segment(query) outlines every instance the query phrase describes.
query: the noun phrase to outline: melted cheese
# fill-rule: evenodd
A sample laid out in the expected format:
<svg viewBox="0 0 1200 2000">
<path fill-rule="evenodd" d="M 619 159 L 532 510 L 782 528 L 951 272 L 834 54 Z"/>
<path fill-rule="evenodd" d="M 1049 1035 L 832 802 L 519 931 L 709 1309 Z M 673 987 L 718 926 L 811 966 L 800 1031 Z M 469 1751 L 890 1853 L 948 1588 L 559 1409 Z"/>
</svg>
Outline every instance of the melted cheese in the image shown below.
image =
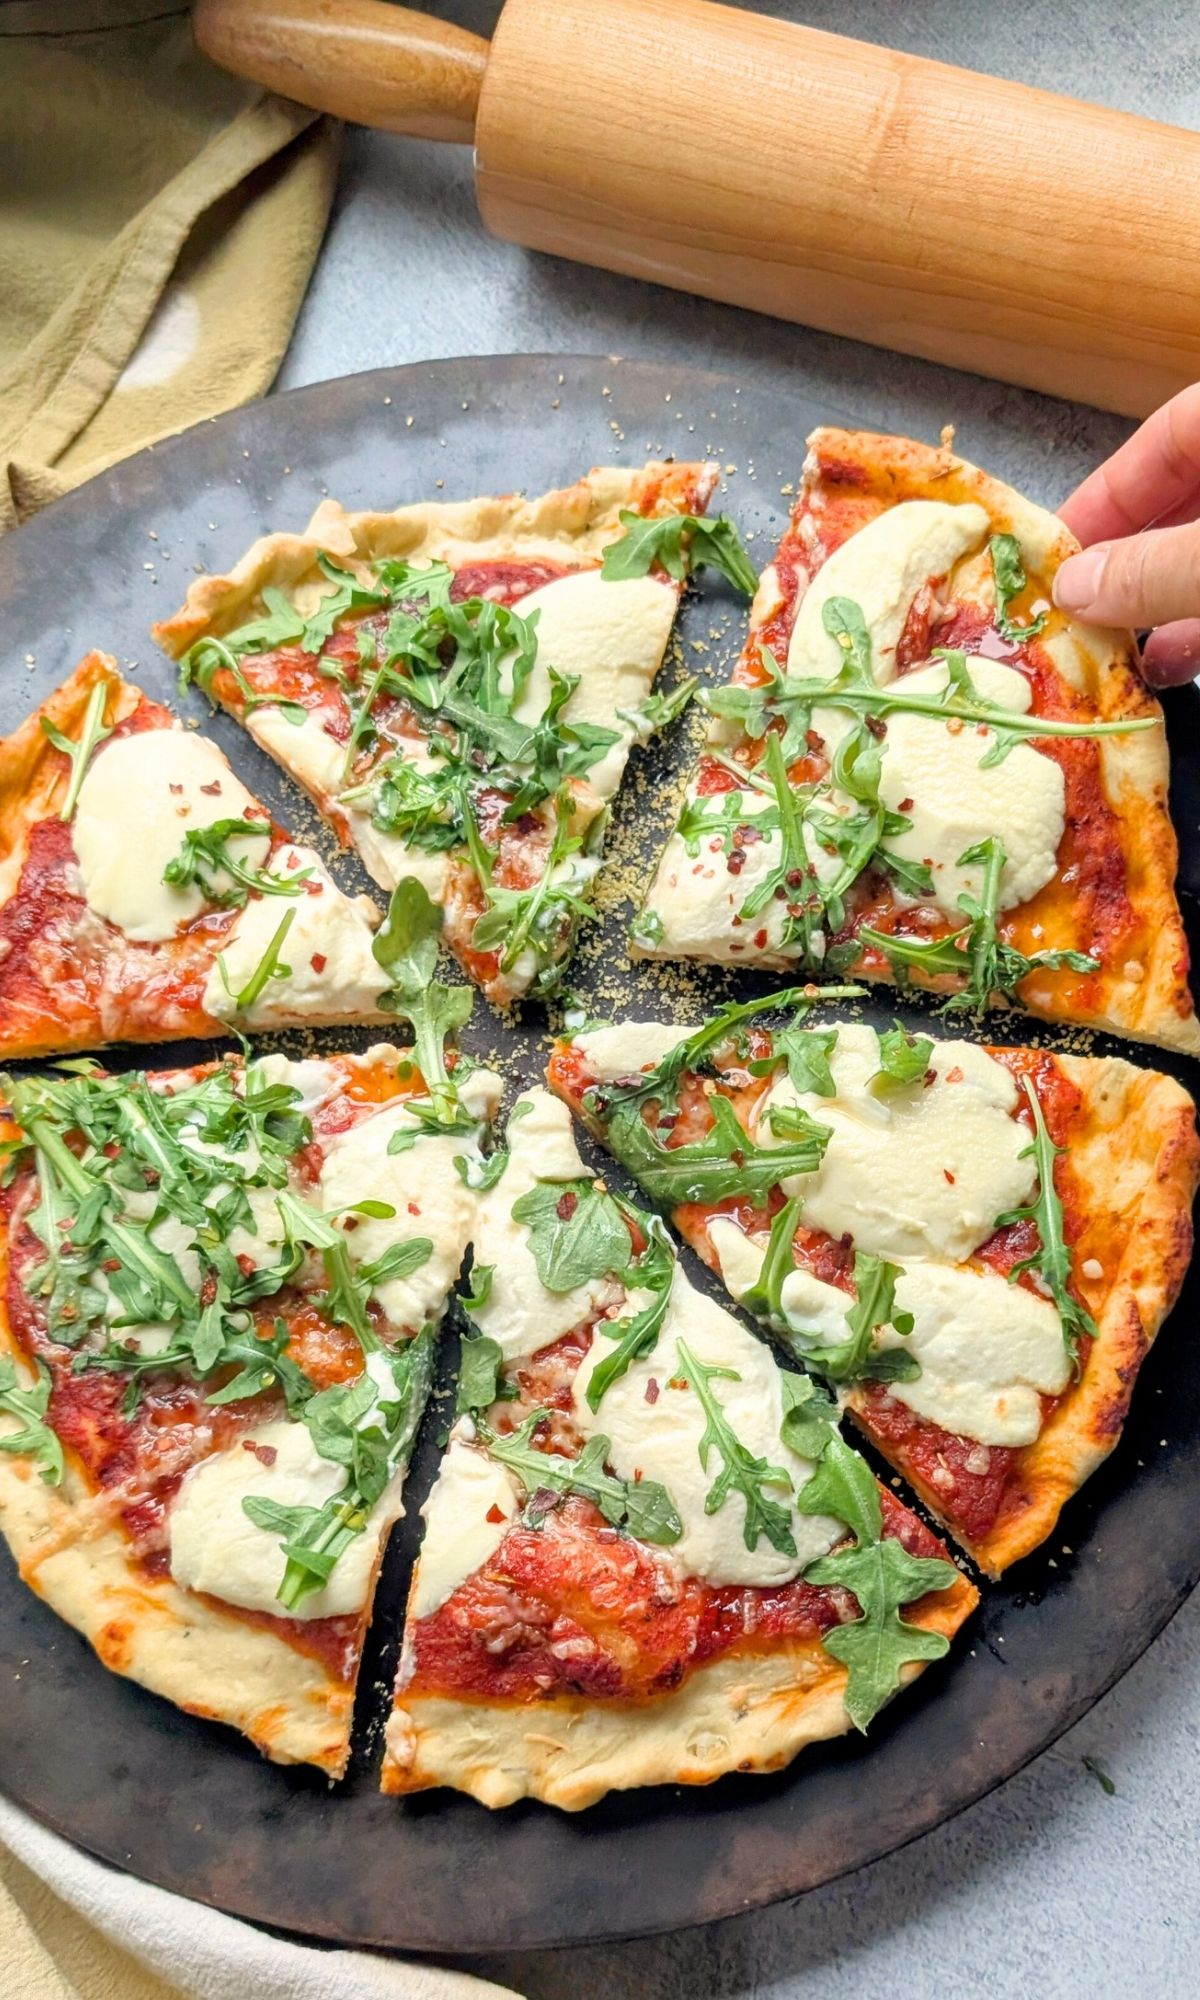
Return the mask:
<svg viewBox="0 0 1200 2000">
<path fill-rule="evenodd" d="M 678 1026 L 655 1022 L 623 1022 L 585 1031 L 573 1037 L 573 1044 L 584 1056 L 590 1070 L 602 1081 L 609 1081 L 653 1068 L 692 1031 Z"/>
<path fill-rule="evenodd" d="M 779 949 L 787 918 L 782 902 L 773 899 L 760 914 L 743 920 L 737 915 L 752 893 L 779 863 L 780 839 L 774 832 L 744 848 L 745 861 L 740 873 L 731 873 L 719 840 L 701 842 L 699 854 L 692 855 L 680 834 L 673 832 L 664 849 L 647 909 L 660 916 L 664 935 L 645 955 L 673 956 L 682 954 L 719 962 L 734 961 L 753 952 Z"/>
<path fill-rule="evenodd" d="M 326 805 L 341 788 L 346 746 L 337 742 L 316 717 L 310 714 L 303 723 L 292 722 L 280 708 L 264 707 L 254 710 L 246 719 L 245 726 L 248 732 L 305 790 L 320 807 Z"/>
<path fill-rule="evenodd" d="M 395 1209 L 394 1217 L 347 1216 L 342 1221 L 355 1264 L 373 1263 L 396 1243 L 427 1237 L 434 1245 L 428 1260 L 406 1278 L 383 1279 L 372 1293 L 392 1325 L 416 1329 L 425 1319 L 439 1316 L 460 1268 L 475 1217 L 476 1196 L 464 1184 L 453 1163 L 455 1156 L 472 1150 L 464 1134 L 421 1134 L 407 1150 L 389 1154 L 388 1146 L 393 1134 L 420 1130 L 419 1122 L 403 1100 L 392 1100 L 370 1117 L 328 1140 L 320 1182 L 322 1207 L 329 1212 L 367 1200 L 385 1201 Z M 499 1096 L 499 1079 L 481 1070 L 467 1080 L 482 1100 L 494 1106 Z"/>
<path fill-rule="evenodd" d="M 705 1426 L 704 1411 L 692 1387 L 671 1387 L 679 1365 L 677 1343 L 682 1339 L 700 1362 L 736 1370 L 738 1380 L 716 1379 L 711 1387 L 736 1435 L 751 1452 L 786 1470 L 792 1486 L 771 1485 L 768 1496 L 786 1505 L 813 1473 L 812 1463 L 787 1450 L 780 1438 L 783 1410 L 779 1370 L 769 1350 L 717 1303 L 694 1289 L 677 1269 L 666 1317 L 655 1348 L 607 1389 L 596 1412 L 590 1411 L 585 1394 L 595 1365 L 605 1355 L 607 1343 L 597 1339 L 576 1375 L 573 1391 L 575 1423 L 586 1436 L 602 1434 L 610 1439 L 609 1461 L 618 1477 L 656 1479 L 667 1488 L 684 1525 L 683 1537 L 668 1552 L 683 1572 L 714 1584 L 773 1585 L 791 1580 L 843 1535 L 842 1525 L 827 1517 L 790 1513 L 796 1555 L 779 1554 L 761 1534 L 753 1551 L 745 1547 L 745 1498 L 733 1490 L 713 1513 L 706 1512 L 707 1496 L 722 1467 L 719 1455 L 712 1451 L 707 1468 L 700 1465 L 700 1442 Z"/>
<path fill-rule="evenodd" d="M 448 852 L 426 850 L 408 843 L 398 834 L 378 831 L 367 813 L 354 810 L 347 813 L 350 834 L 364 865 L 374 881 L 390 893 L 402 879 L 413 878 L 419 882 L 434 903 L 444 903 L 452 862 Z"/>
<path fill-rule="evenodd" d="M 959 895 L 978 896 L 984 874 L 980 864 L 959 865 L 959 856 L 991 834 L 1000 839 L 1007 856 L 1001 878 L 1001 907 L 1008 908 L 1029 900 L 1054 876 L 1065 823 L 1065 780 L 1060 764 L 1027 743 L 1018 743 L 1000 764 L 984 769 L 981 761 L 994 736 L 969 725 L 952 731 L 944 721 L 898 713 L 888 717 L 880 787 L 882 802 L 895 812 L 903 803 L 912 828 L 888 840 L 889 847 L 904 858 L 930 864 L 937 905 L 960 920 Z M 1031 689 L 1025 677 L 1002 664 L 971 658 L 971 678 L 984 697 L 1025 713 L 1031 703 Z M 905 676 L 903 685 L 915 694 L 942 692 L 948 683 L 945 665 L 941 661 Z"/>
<path fill-rule="evenodd" d="M 965 1435 L 987 1445 L 1018 1447 L 1034 1442 L 1041 1427 L 1040 1394 L 1057 1394 L 1066 1388 L 1071 1371 L 1057 1310 L 1051 1302 L 991 1272 L 925 1263 L 906 1271 L 896 1283 L 897 1309 L 914 1315 L 913 1332 L 904 1339 L 886 1327 L 877 1338 L 877 1347 L 901 1347 L 916 1357 L 922 1369 L 918 1379 L 891 1383 L 889 1393 L 916 1413 L 952 1433 Z"/>
<path fill-rule="evenodd" d="M 580 680 L 561 716 L 568 723 L 586 722 L 619 731 L 619 739 L 588 769 L 584 779 L 596 796 L 608 801 L 617 791 L 638 726 L 620 712 L 636 710 L 648 694 L 662 661 L 677 608 L 677 591 L 652 577 L 607 582 L 597 567 L 562 577 L 526 595 L 515 607 L 523 618 L 537 612 L 537 657 L 514 711 L 519 721 L 533 723 L 543 716 L 552 692 L 548 668 Z"/>
<path fill-rule="evenodd" d="M 829 1345 L 839 1344 L 848 1338 L 847 1313 L 853 1302 L 850 1294 L 815 1277 L 801 1266 L 787 1275 L 780 1289 L 780 1302 L 785 1319 L 795 1330 Z M 708 1235 L 724 1283 L 739 1303 L 759 1280 L 768 1240 L 747 1235 L 729 1217 L 717 1216 L 708 1224 Z"/>
<path fill-rule="evenodd" d="M 368 901 L 343 896 L 313 850 L 287 843 L 272 858 L 269 872 L 286 878 L 306 867 L 318 889 L 292 897 L 253 895 L 239 913 L 224 948 L 210 970 L 203 999 L 206 1011 L 218 1020 L 240 1019 L 249 1027 L 296 1019 L 379 1015 L 378 999 L 390 980 L 373 955 Z M 290 911 L 293 919 L 279 952 L 279 961 L 290 969 L 287 976 L 272 975 L 250 1008 L 239 1014 L 234 998 L 250 981 L 269 948 L 285 914 Z"/>
<path fill-rule="evenodd" d="M 982 1050 L 960 1041 L 935 1042 L 930 1060 L 935 1079 L 874 1093 L 869 1081 L 879 1067 L 878 1037 L 868 1026 L 842 1025 L 829 1060 L 837 1094 L 831 1099 L 796 1092 L 786 1076 L 773 1085 L 759 1111 L 756 1134 L 761 1145 L 777 1144 L 766 1117 L 770 1104 L 799 1104 L 832 1132 L 820 1169 L 812 1175 L 790 1177 L 782 1183 L 786 1193 L 804 1195 L 804 1223 L 838 1237 L 850 1233 L 860 1249 L 903 1262 L 910 1258 L 964 1259 L 992 1233 L 998 1215 L 1028 1199 L 1037 1180 L 1034 1163 L 1020 1157 L 1028 1145 L 1028 1131 L 1011 1116 L 1018 1102 L 1017 1086 L 1008 1071 Z"/>
<path fill-rule="evenodd" d="M 517 1485 L 508 1470 L 470 1442 L 471 1425 L 457 1425 L 436 1481 L 422 1511 L 426 1525 L 408 1609 L 409 1623 L 432 1616 L 453 1594 L 461 1584 L 483 1567 L 498 1548 L 520 1506 Z"/>
<path fill-rule="evenodd" d="M 233 1446 L 202 1461 L 183 1480 L 169 1516 L 171 1574 L 176 1584 L 249 1610 L 306 1620 L 359 1612 L 366 1603 L 382 1537 L 399 1512 L 400 1478 L 394 1480 L 375 1507 L 366 1528 L 343 1552 L 323 1588 L 303 1599 L 293 1612 L 285 1614 L 276 1597 L 286 1567 L 278 1532 L 257 1527 L 244 1512 L 242 1500 L 250 1494 L 284 1505 L 319 1507 L 345 1484 L 345 1469 L 317 1454 L 304 1424 L 280 1419 L 242 1436 Z M 249 1444 L 274 1454 L 273 1462 L 265 1465 Z"/>
<path fill-rule="evenodd" d="M 140 731 L 102 744 L 83 781 L 71 833 L 87 907 L 136 942 L 162 942 L 209 907 L 209 901 L 197 887 L 173 888 L 162 880 L 165 868 L 180 852 L 186 832 L 226 819 L 240 819 L 257 805 L 214 744 L 204 737 L 178 729 Z M 260 865 L 271 837 L 266 821 L 258 821 L 238 847 L 242 858 Z M 228 887 L 228 878 L 218 873 L 217 882 Z"/>
<path fill-rule="evenodd" d="M 625 1298 L 621 1285 L 604 1276 L 558 1293 L 543 1287 L 529 1243 L 529 1228 L 512 1217 L 513 1204 L 540 1181 L 558 1182 L 587 1178 L 586 1168 L 574 1144 L 567 1108 L 539 1087 L 520 1099 L 508 1123 L 509 1163 L 499 1182 L 480 1197 L 474 1236 L 474 1265 L 493 1268 L 490 1293 L 472 1315 L 480 1331 L 497 1342 L 508 1365 L 530 1356 L 611 1306 L 614 1310 Z M 518 1118 L 523 1103 L 531 1108 Z"/>
<path fill-rule="evenodd" d="M 801 601 L 789 647 L 786 672 L 791 676 L 833 678 L 842 664 L 841 648 L 825 630 L 822 613 L 832 597 L 846 597 L 859 605 L 872 639 L 874 679 L 883 686 L 896 672 L 895 652 L 917 592 L 925 582 L 948 575 L 958 559 L 981 544 L 989 529 L 988 514 L 977 505 L 914 500 L 902 502 L 879 515 L 853 534 L 820 568 Z"/>
</svg>

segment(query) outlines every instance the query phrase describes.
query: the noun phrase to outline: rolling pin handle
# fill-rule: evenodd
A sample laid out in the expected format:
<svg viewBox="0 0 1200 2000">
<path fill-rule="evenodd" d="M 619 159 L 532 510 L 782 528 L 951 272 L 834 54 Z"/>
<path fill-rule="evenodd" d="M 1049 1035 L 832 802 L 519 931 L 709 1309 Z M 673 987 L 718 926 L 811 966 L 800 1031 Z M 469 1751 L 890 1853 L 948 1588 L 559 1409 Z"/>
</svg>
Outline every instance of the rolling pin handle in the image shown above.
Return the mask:
<svg viewBox="0 0 1200 2000">
<path fill-rule="evenodd" d="M 197 0 L 192 21 L 197 45 L 216 65 L 298 102 L 343 119 L 409 136 L 471 144 L 488 51 L 488 42 L 456 26 L 382 0 Z"/>
</svg>

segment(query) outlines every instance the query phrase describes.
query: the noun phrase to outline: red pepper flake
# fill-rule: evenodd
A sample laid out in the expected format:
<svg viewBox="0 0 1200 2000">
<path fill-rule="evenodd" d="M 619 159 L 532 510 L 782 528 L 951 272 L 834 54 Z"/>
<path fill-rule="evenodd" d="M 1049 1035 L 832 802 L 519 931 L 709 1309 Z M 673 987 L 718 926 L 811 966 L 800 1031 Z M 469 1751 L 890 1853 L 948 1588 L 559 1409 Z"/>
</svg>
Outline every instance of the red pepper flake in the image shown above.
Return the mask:
<svg viewBox="0 0 1200 2000">
<path fill-rule="evenodd" d="M 316 952 L 311 955 L 310 962 L 313 970 L 319 974 L 323 973 L 326 967 L 327 962 L 327 958 L 324 953 Z"/>
<path fill-rule="evenodd" d="M 880 718 L 869 715 L 864 716 L 865 727 L 875 740 L 881 740 L 887 735 L 886 725 Z"/>
<path fill-rule="evenodd" d="M 756 949 L 762 950 L 766 948 L 768 941 L 768 932 L 766 928 L 762 926 L 754 935 L 753 941 Z"/>
<path fill-rule="evenodd" d="M 489 1508 L 485 1517 L 488 1522 L 498 1524 L 505 1522 L 507 1518 L 503 1511 L 497 1504 L 493 1503 Z"/>
<path fill-rule="evenodd" d="M 342 1226 L 345 1231 L 354 1231 L 359 1225 L 360 1218 L 352 1214 L 349 1214 L 342 1218 Z"/>
<path fill-rule="evenodd" d="M 671 1389 L 683 1390 L 688 1388 L 688 1382 L 686 1377 L 682 1376 L 674 1376 L 669 1378 L 668 1385 Z"/>
<path fill-rule="evenodd" d="M 560 1220 L 565 1222 L 570 1220 L 573 1215 L 578 1204 L 578 1198 L 572 1191 L 567 1191 L 560 1198 L 556 1205 L 556 1214 Z"/>
<path fill-rule="evenodd" d="M 276 1447 L 261 1444 L 253 1439 L 243 1439 L 243 1448 L 255 1456 L 259 1463 L 268 1468 L 272 1467 L 276 1461 L 278 1455 Z"/>
<path fill-rule="evenodd" d="M 813 728 L 806 730 L 805 739 L 808 749 L 815 754 L 821 752 L 824 748 L 824 738 Z"/>
<path fill-rule="evenodd" d="M 418 1202 L 410 1201 L 407 1204 L 408 1212 L 414 1216 L 419 1216 L 421 1212 Z"/>
<path fill-rule="evenodd" d="M 317 896 L 323 893 L 323 886 L 321 882 L 313 878 L 309 878 L 303 885 L 306 893 L 311 896 Z"/>
<path fill-rule="evenodd" d="M 955 1065 L 951 1069 L 944 1073 L 944 1080 L 948 1083 L 958 1083 L 963 1081 L 964 1073 L 960 1065 Z"/>
<path fill-rule="evenodd" d="M 184 789 L 182 783 L 169 783 L 169 792 L 176 797 L 182 795 Z"/>
<path fill-rule="evenodd" d="M 657 1402 L 660 1392 L 659 1385 L 655 1379 L 651 1378 L 647 1383 L 644 1400 L 651 1405 Z"/>
<path fill-rule="evenodd" d="M 222 787 L 220 781 L 216 780 L 199 785 L 199 791 L 206 796 L 220 796 Z"/>
<path fill-rule="evenodd" d="M 906 813 L 910 812 L 913 806 L 914 802 L 910 796 L 900 800 L 897 810 L 902 813 Z"/>
<path fill-rule="evenodd" d="M 739 875 L 744 867 L 746 858 L 744 852 L 735 850 L 727 858 L 727 870 L 732 874 Z"/>
<path fill-rule="evenodd" d="M 946 1182 L 951 1185 L 955 1185 L 956 1179 L 955 1175 L 948 1169 L 942 1169 Z"/>
<path fill-rule="evenodd" d="M 297 852 L 293 849 L 288 854 L 285 861 L 285 865 L 289 872 L 293 871 L 299 867 L 300 863 L 300 858 Z"/>
</svg>

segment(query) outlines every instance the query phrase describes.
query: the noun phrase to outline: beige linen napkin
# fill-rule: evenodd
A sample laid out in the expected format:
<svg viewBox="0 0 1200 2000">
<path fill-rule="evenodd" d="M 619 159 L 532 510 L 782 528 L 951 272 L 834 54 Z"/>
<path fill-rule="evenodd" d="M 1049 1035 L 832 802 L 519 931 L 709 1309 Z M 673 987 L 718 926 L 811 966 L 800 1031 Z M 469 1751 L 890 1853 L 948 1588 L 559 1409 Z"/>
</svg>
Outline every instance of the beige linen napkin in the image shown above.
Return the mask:
<svg viewBox="0 0 1200 2000">
<path fill-rule="evenodd" d="M 8 0 L 0 16 L 0 532 L 141 445 L 263 393 L 278 370 L 320 243 L 335 185 L 339 129 L 332 122 L 228 77 L 193 50 L 187 6 L 167 0 Z"/>
</svg>

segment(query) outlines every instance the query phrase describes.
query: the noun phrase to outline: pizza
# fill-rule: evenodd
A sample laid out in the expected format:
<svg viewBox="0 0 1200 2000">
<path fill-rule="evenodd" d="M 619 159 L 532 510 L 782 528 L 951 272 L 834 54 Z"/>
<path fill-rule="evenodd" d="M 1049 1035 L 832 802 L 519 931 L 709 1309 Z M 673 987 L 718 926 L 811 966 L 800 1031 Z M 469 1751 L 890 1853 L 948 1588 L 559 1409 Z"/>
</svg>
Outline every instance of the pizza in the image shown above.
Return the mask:
<svg viewBox="0 0 1200 2000">
<path fill-rule="evenodd" d="M 373 952 L 374 905 L 342 894 L 315 851 L 292 841 L 240 781 L 212 740 L 180 726 L 167 709 L 122 679 L 110 657 L 91 652 L 62 687 L 0 747 L 0 1059 L 288 1025 L 380 1021 L 390 976 Z"/>
<path fill-rule="evenodd" d="M 599 468 L 570 487 L 528 501 L 515 496 L 351 514 L 326 500 L 302 535 L 275 534 L 258 541 L 228 575 L 195 580 L 180 613 L 156 627 L 156 638 L 181 665 L 181 675 L 220 702 L 297 781 L 383 889 L 413 876 L 445 911 L 445 937 L 469 977 L 503 1008 L 529 992 L 546 996 L 559 984 L 600 863 L 606 821 L 632 746 L 669 722 L 692 691 L 691 681 L 666 698 L 652 693 L 689 565 L 717 564 L 748 592 L 756 580 L 730 521 L 701 519 L 717 477 L 715 465 L 650 463 L 637 471 Z"/>
<path fill-rule="evenodd" d="M 425 1535 L 412 1582 L 393 1712 L 387 1727 L 382 1789 L 395 1794 L 449 1784 L 496 1808 L 528 1795 L 574 1811 L 613 1789 L 659 1783 L 704 1784 L 726 1772 L 778 1770 L 805 1745 L 869 1723 L 894 1691 L 942 1654 L 978 1597 L 932 1533 L 877 1481 L 839 1434 L 834 1403 L 807 1377 L 782 1369 L 768 1346 L 684 1278 L 662 1224 L 591 1179 L 573 1143 L 568 1110 L 534 1089 L 513 1109 L 504 1168 L 480 1197 L 455 1426 L 425 1513 Z"/>
<path fill-rule="evenodd" d="M 732 1293 L 838 1395 L 860 1429 L 980 1568 L 994 1577 L 1050 1535 L 1063 1505 L 1117 1443 L 1141 1362 L 1180 1289 L 1192 1248 L 1191 1206 L 1200 1170 L 1193 1101 L 1173 1078 L 1122 1061 L 941 1039 L 847 1021 L 809 1025 L 812 989 L 726 1007 L 696 1031 L 657 1022 L 586 1028 L 554 1049 L 549 1082 L 611 1149 Z"/>
<path fill-rule="evenodd" d="M 0 1307 L 0 1527 L 28 1585 L 90 1641 L 103 1663 L 195 1713 L 242 1729 L 268 1757 L 341 1773 L 347 1760 L 356 1675 L 379 1564 L 433 1372 L 437 1326 L 468 1239 L 488 1120 L 499 1102 L 499 1079 L 467 1064 L 426 1084 L 407 1052 L 382 1043 L 357 1056 L 235 1058 L 181 1070 L 111 1076 L 92 1064 L 4 1080 L 3 1292 Z"/>
<path fill-rule="evenodd" d="M 1052 577 L 1078 545 L 1060 521 L 952 452 L 899 439 L 825 428 L 814 432 L 792 518 L 754 599 L 748 636 L 730 685 L 709 695 L 710 735 L 632 937 L 636 953 L 889 980 L 940 993 L 943 1011 L 979 1013 L 997 1003 L 1198 1054 L 1200 1035 L 1188 983 L 1188 953 L 1175 893 L 1176 843 L 1167 808 L 1168 755 L 1160 710 L 1139 679 L 1132 635 L 1083 627 L 1051 605 Z"/>
</svg>

